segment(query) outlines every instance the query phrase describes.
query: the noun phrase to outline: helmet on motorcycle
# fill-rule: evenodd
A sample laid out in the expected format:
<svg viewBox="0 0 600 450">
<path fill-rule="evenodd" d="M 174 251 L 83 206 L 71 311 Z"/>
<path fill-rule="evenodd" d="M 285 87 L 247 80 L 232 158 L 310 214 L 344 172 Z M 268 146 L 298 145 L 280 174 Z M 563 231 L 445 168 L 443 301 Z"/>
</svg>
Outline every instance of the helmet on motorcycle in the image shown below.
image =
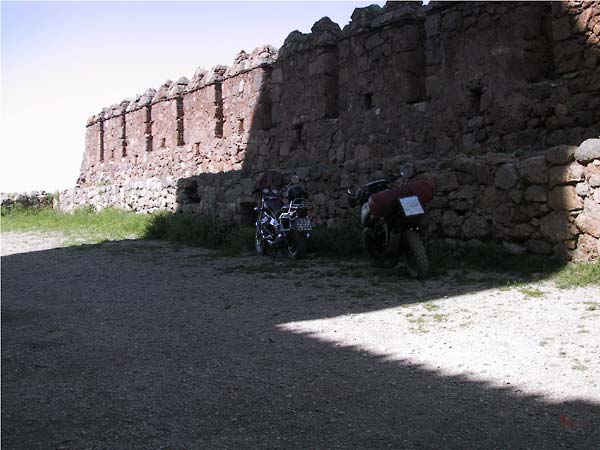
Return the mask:
<svg viewBox="0 0 600 450">
<path fill-rule="evenodd" d="M 288 200 L 292 201 L 293 200 L 300 198 L 305 198 L 306 194 L 304 190 L 298 185 L 292 185 L 287 189 L 287 193 L 286 193 Z"/>
</svg>

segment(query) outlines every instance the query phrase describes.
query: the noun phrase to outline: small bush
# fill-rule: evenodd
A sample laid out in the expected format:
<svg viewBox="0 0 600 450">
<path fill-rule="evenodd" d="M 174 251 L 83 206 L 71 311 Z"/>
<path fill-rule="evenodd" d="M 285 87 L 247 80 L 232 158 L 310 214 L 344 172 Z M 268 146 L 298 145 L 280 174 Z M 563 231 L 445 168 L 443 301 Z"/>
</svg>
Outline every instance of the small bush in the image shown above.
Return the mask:
<svg viewBox="0 0 600 450">
<path fill-rule="evenodd" d="M 161 212 L 153 215 L 142 237 L 148 239 L 161 239 L 188 245 L 220 250 L 227 254 L 240 254 L 253 249 L 254 243 L 254 227 L 229 224 L 225 224 L 213 219 L 204 216 L 185 214 L 174 214 Z"/>
<path fill-rule="evenodd" d="M 600 285 L 600 261 L 595 263 L 584 263 L 567 265 L 558 272 L 555 277 L 555 283 L 560 288 L 565 288 L 580 287 L 590 285 Z"/>
</svg>

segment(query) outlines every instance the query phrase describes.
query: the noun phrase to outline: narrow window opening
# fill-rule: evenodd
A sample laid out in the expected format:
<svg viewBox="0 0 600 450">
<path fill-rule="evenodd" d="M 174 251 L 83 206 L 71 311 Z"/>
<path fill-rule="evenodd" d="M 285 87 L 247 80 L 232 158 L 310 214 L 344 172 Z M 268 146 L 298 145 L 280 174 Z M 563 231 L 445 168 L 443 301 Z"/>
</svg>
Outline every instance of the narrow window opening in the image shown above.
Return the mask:
<svg viewBox="0 0 600 450">
<path fill-rule="evenodd" d="M 467 108 L 468 106 L 468 113 L 472 115 L 476 115 L 480 114 L 481 106 L 482 90 L 480 86 L 470 87 L 468 94 L 468 100 L 467 98 L 468 103 Z"/>
<path fill-rule="evenodd" d="M 126 129 L 126 117 L 124 113 L 121 117 L 122 117 L 122 126 L 121 145 L 121 149 L 122 157 L 126 157 L 127 155 L 127 150 Z"/>
<path fill-rule="evenodd" d="M 161 138 L 161 141 L 160 148 L 165 148 L 166 146 L 166 138 Z"/>
<path fill-rule="evenodd" d="M 184 117 L 183 119 L 184 114 L 183 99 L 182 97 L 176 97 L 176 124 L 177 142 L 177 146 L 184 146 Z"/>
<path fill-rule="evenodd" d="M 303 123 L 293 124 L 293 128 L 295 132 L 295 140 L 294 138 L 295 144 L 300 144 L 302 141 L 302 137 Z"/>
<path fill-rule="evenodd" d="M 104 161 L 104 130 L 103 121 L 99 121 L 99 159 L 100 161 Z"/>
<path fill-rule="evenodd" d="M 151 152 L 153 145 L 152 126 L 152 122 L 151 107 L 147 106 L 146 109 L 145 132 L 145 138 L 146 152 Z"/>
<path fill-rule="evenodd" d="M 243 132 L 244 134 L 244 120 L 243 118 L 239 118 L 238 121 L 238 133 L 242 134 Z"/>
<path fill-rule="evenodd" d="M 219 138 L 223 138 L 224 121 L 223 106 L 222 91 L 222 87 L 220 83 L 218 83 L 214 85 L 215 87 L 215 117 L 216 121 L 215 126 L 215 137 Z"/>
<path fill-rule="evenodd" d="M 197 142 L 193 144 L 193 151 L 195 156 L 199 156 L 200 154 L 200 142 Z"/>
<path fill-rule="evenodd" d="M 372 108 L 373 106 L 373 102 L 372 93 L 367 93 L 363 95 L 363 108 L 366 110 L 368 110 Z"/>
<path fill-rule="evenodd" d="M 337 98 L 338 86 L 338 81 L 337 76 L 326 76 L 325 85 L 325 117 L 332 118 L 336 117 L 338 112 Z"/>
</svg>

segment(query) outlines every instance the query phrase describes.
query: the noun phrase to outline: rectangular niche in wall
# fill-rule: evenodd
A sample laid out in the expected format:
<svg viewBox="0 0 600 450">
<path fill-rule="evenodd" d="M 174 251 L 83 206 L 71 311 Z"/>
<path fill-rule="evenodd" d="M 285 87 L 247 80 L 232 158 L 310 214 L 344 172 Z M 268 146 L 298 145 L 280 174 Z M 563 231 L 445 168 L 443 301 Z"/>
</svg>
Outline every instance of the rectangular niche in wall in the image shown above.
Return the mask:
<svg viewBox="0 0 600 450">
<path fill-rule="evenodd" d="M 333 75 L 325 74 L 325 117 L 333 118 L 337 116 L 338 112 L 338 81 L 337 74 Z"/>
<path fill-rule="evenodd" d="M 298 145 L 302 143 L 302 139 L 303 123 L 299 122 L 301 123 L 296 123 L 293 125 L 294 135 L 294 145 Z"/>
<path fill-rule="evenodd" d="M 121 117 L 121 122 L 122 120 L 121 127 L 121 155 L 123 158 L 127 156 L 127 149 L 126 128 L 126 117 L 124 113 Z"/>
<path fill-rule="evenodd" d="M 373 98 L 372 93 L 367 93 L 363 94 L 363 109 L 367 110 L 372 109 L 373 105 Z"/>
<path fill-rule="evenodd" d="M 223 99 L 222 94 L 222 87 L 221 83 L 214 84 L 215 90 L 215 118 L 216 120 L 214 132 L 215 137 L 219 138 L 223 138 L 224 124 Z"/>
<path fill-rule="evenodd" d="M 184 114 L 183 97 L 176 97 L 176 120 L 177 146 L 184 146 Z"/>
<path fill-rule="evenodd" d="M 152 124 L 152 119 L 151 106 L 146 106 L 145 109 L 146 114 L 145 121 L 145 148 L 146 152 L 151 152 L 153 147 Z"/>
<path fill-rule="evenodd" d="M 100 120 L 99 125 L 99 146 L 98 150 L 99 154 L 98 157 L 99 161 L 104 161 L 104 122 Z"/>
<path fill-rule="evenodd" d="M 483 91 L 480 85 L 475 85 L 477 86 L 472 86 L 468 88 L 467 95 L 467 114 L 471 116 L 479 115 L 481 111 L 481 100 Z"/>
</svg>

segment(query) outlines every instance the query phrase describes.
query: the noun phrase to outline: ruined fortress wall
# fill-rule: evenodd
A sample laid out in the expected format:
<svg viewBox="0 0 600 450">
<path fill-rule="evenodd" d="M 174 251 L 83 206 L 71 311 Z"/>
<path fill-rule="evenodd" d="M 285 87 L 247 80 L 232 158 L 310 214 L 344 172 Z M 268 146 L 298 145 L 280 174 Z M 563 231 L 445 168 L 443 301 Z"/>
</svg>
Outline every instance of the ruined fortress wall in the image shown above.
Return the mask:
<svg viewBox="0 0 600 450">
<path fill-rule="evenodd" d="M 444 186 L 448 163 L 466 160 L 477 170 L 455 173 L 458 185 L 452 189 L 436 188 L 439 196 L 457 195 L 460 200 L 433 206 L 431 230 L 441 236 L 463 239 L 496 238 L 523 246 L 525 240 L 543 240 L 557 253 L 559 244 L 541 233 L 539 221 L 557 209 L 548 204 L 527 220 L 533 231 L 525 238 L 510 229 L 524 220 L 517 206 L 533 182 L 517 167 L 530 158 L 544 159 L 545 150 L 557 145 L 577 145 L 600 134 L 600 5 L 592 2 L 431 2 L 427 7 L 401 2 L 356 9 L 344 30 L 326 18 L 317 21 L 309 34 L 292 32 L 277 53 L 272 47 L 257 48 L 251 55 L 241 52 L 231 67 L 217 66 L 210 71 L 198 70 L 190 80 L 182 78 L 106 109 L 88 121 L 85 152 L 77 188 L 63 194 L 64 209 L 91 203 L 101 207 L 115 205 L 141 211 L 167 209 L 215 215 L 224 220 L 250 220 L 253 202 L 252 189 L 264 171 L 276 169 L 301 175 L 313 197 L 318 221 L 332 226 L 351 213 L 342 198 L 343 189 L 409 166 L 416 176 L 426 175 Z M 599 201 L 590 173 L 596 163 L 588 160 L 584 178 L 566 181 L 564 186 L 578 187 L 581 200 Z M 510 187 L 521 191 L 510 194 L 494 184 L 499 162 L 514 165 L 519 181 Z M 576 209 L 562 211 L 570 227 L 584 207 L 576 201 Z M 545 163 L 531 166 L 536 170 L 568 170 L 564 164 Z M 487 231 L 465 232 L 462 224 L 478 224 Z M 567 247 L 577 246 L 577 233 L 559 243 Z M 540 184 L 548 197 L 556 186 L 547 180 Z M 490 185 L 501 193 L 492 196 Z M 570 189 L 560 191 L 566 196 L 573 194 Z M 501 209 L 509 201 L 516 205 Z"/>
</svg>

